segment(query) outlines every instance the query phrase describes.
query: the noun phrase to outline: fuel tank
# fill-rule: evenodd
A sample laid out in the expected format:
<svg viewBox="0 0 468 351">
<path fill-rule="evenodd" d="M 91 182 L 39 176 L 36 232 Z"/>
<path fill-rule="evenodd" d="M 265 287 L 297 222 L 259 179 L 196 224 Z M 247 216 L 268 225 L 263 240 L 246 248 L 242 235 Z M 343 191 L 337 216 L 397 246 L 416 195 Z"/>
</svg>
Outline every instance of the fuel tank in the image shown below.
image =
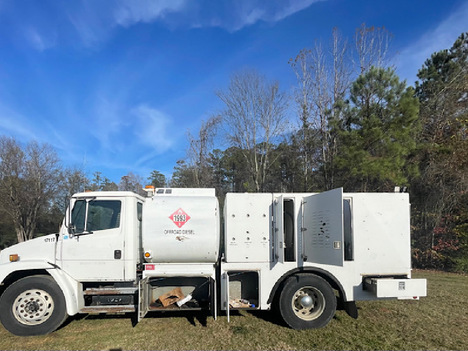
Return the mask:
<svg viewBox="0 0 468 351">
<path fill-rule="evenodd" d="M 142 243 L 146 263 L 215 263 L 218 258 L 220 247 L 219 205 L 213 189 L 174 189 L 170 194 L 156 194 L 146 200 L 143 210 L 142 231 Z"/>
</svg>

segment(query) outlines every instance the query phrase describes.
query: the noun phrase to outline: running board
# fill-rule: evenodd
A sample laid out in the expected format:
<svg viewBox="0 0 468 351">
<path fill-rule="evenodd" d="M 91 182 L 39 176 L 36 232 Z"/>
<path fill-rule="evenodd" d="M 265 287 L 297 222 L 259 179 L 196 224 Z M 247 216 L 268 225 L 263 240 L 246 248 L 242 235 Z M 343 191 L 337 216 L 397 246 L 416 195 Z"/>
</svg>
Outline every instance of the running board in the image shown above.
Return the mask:
<svg viewBox="0 0 468 351">
<path fill-rule="evenodd" d="M 132 295 L 136 293 L 137 293 L 138 289 L 137 287 L 123 287 L 121 288 L 89 288 L 83 291 L 84 296 L 85 295 Z"/>
<path fill-rule="evenodd" d="M 86 306 L 80 309 L 79 313 L 87 313 L 91 314 L 98 313 L 120 313 L 135 312 L 136 310 L 135 306 L 133 305 L 113 305 L 109 306 Z"/>
</svg>

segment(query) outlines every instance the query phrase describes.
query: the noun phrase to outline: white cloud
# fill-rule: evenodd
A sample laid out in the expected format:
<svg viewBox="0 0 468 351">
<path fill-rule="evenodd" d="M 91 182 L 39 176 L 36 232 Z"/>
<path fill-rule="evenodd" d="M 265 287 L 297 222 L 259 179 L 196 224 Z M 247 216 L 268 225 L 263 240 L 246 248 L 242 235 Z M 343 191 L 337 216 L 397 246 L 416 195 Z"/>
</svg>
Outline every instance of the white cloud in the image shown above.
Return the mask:
<svg viewBox="0 0 468 351">
<path fill-rule="evenodd" d="M 233 32 L 261 21 L 273 23 L 279 21 L 310 6 L 316 2 L 326 0 L 272 0 L 268 1 L 256 0 L 217 1 L 203 0 L 199 1 L 181 0 L 117 0 L 106 2 L 104 7 L 99 1 L 82 0 L 79 6 L 75 6 L 69 10 L 69 19 L 85 46 L 92 46 L 106 39 L 114 27 L 129 27 L 138 23 L 147 23 L 160 22 L 172 28 L 189 28 L 218 27 Z"/>
<path fill-rule="evenodd" d="M 237 0 L 233 1 L 215 0 L 110 0 L 106 1 L 84 0 L 71 2 L 57 3 L 46 11 L 37 3 L 32 3 L 29 15 L 13 23 L 35 50 L 44 51 L 61 44 L 77 43 L 92 48 L 107 40 L 115 29 L 119 27 L 127 28 L 140 23 L 151 23 L 158 22 L 170 28 L 188 28 L 219 27 L 232 33 L 260 21 L 274 23 L 305 9 L 316 2 L 325 0 Z"/>
<path fill-rule="evenodd" d="M 55 35 L 49 36 L 49 37 L 43 34 L 41 35 L 36 29 L 32 28 L 29 28 L 25 30 L 25 34 L 26 40 L 30 42 L 33 47 L 37 50 L 41 52 L 53 47 L 56 45 L 56 37 Z"/>
<path fill-rule="evenodd" d="M 467 30 L 468 8 L 468 2 L 466 2 L 453 12 L 447 19 L 442 22 L 433 30 L 426 33 L 414 44 L 402 50 L 399 54 L 397 67 L 399 67 L 398 72 L 401 77 L 408 80 L 411 85 L 416 78 L 417 71 L 422 67 L 426 59 L 430 58 L 431 54 L 441 50 L 450 48 L 461 33 Z"/>
<path fill-rule="evenodd" d="M 120 94 L 118 98 L 108 98 L 100 94 L 96 99 L 96 103 L 89 113 L 85 113 L 88 117 L 84 118 L 80 123 L 87 126 L 80 136 L 86 145 L 82 145 L 88 156 L 87 160 L 91 170 L 101 167 L 128 172 L 128 170 L 138 171 L 148 162 L 168 152 L 180 137 L 180 133 L 172 130 L 172 119 L 161 111 L 146 104 L 141 104 L 134 107 L 129 107 Z M 79 150 L 75 150 L 75 154 L 80 156 Z"/>
<path fill-rule="evenodd" d="M 64 11 L 68 14 L 68 19 L 83 44 L 88 47 L 92 47 L 107 39 L 113 27 L 115 27 L 115 21 L 112 15 L 113 2 L 102 2 L 91 0 L 82 0 L 79 2 L 68 2 L 68 5 Z"/>
<path fill-rule="evenodd" d="M 110 100 L 102 96 L 97 96 L 97 103 L 92 114 L 90 121 L 84 122 L 88 124 L 88 130 L 99 142 L 104 149 L 108 151 L 116 151 L 122 148 L 120 139 L 116 137 L 123 128 L 124 130 L 125 123 L 122 118 L 124 115 L 123 108 L 119 102 L 114 100 Z"/>
<path fill-rule="evenodd" d="M 28 119 L 23 115 L 4 106 L 0 105 L 0 135 L 8 135 L 22 142 L 29 142 L 33 140 L 43 143 L 47 143 L 51 145 L 55 148 L 62 151 L 70 152 L 74 145 L 67 136 L 57 130 L 55 125 L 48 121 L 43 120 L 39 118 L 35 120 Z"/>
<path fill-rule="evenodd" d="M 153 22 L 164 19 L 167 14 L 182 11 L 187 0 L 160 0 L 156 1 L 148 0 L 110 0 L 105 2 L 101 2 L 93 0 L 82 0 L 79 2 L 72 2 L 67 6 L 68 19 L 83 44 L 87 47 L 93 47 L 106 40 L 111 34 L 113 29 L 120 26 L 127 27 L 134 25 L 140 22 L 147 23 Z"/>
<path fill-rule="evenodd" d="M 223 28 L 231 32 L 237 31 L 261 21 L 273 23 L 282 20 L 287 17 L 301 11 L 314 3 L 325 0 L 272 0 L 268 1 L 256 0 L 238 0 L 229 2 L 222 8 L 218 6 L 211 10 L 207 16 L 205 16 L 205 9 L 201 8 L 198 14 L 197 18 L 191 17 L 192 27 L 202 27 L 206 26 Z M 206 2 L 204 6 L 209 6 L 210 2 Z"/>
<path fill-rule="evenodd" d="M 159 110 L 150 107 L 146 105 L 142 104 L 132 110 L 132 114 L 137 118 L 134 122 L 134 132 L 138 142 L 154 148 L 154 153 L 161 154 L 170 149 L 173 144 L 174 136 L 170 134 L 170 118 Z"/>
<path fill-rule="evenodd" d="M 150 0 L 142 0 L 138 1 L 132 0 L 117 0 L 117 6 L 114 11 L 114 17 L 117 24 L 126 27 L 139 22 L 151 22 L 164 17 L 167 13 L 178 12 L 185 8 L 187 1 L 185 0 L 160 0 L 156 1 Z"/>
<path fill-rule="evenodd" d="M 27 141 L 37 139 L 37 135 L 34 130 L 34 126 L 31 126 L 25 117 L 18 113 L 0 104 L 0 134 L 4 134 L 13 136 L 23 141 Z"/>
<path fill-rule="evenodd" d="M 316 2 L 322 1 L 326 1 L 324 0 L 308 0 L 298 1 L 291 0 L 287 1 L 283 1 L 282 4 L 284 7 L 280 9 L 281 10 L 276 12 L 272 19 L 275 21 L 278 21 L 303 10 L 311 5 Z"/>
<path fill-rule="evenodd" d="M 114 12 L 114 17 L 116 24 L 126 27 L 141 22 L 148 23 L 160 20 L 175 26 L 186 27 L 220 27 L 230 31 L 236 31 L 260 21 L 271 22 L 279 21 L 308 7 L 315 2 L 324 0 L 271 0 L 266 2 L 259 0 L 214 1 L 162 0 L 157 1 L 147 0 L 118 0 Z"/>
</svg>

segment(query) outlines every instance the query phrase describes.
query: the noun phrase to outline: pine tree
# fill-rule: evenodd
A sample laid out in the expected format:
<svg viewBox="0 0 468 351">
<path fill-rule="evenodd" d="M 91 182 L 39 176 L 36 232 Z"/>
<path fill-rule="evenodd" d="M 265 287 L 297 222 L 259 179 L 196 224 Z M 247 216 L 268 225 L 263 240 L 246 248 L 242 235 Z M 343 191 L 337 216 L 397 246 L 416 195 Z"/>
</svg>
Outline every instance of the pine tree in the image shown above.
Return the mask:
<svg viewBox="0 0 468 351">
<path fill-rule="evenodd" d="M 414 96 L 414 89 L 406 87 L 406 83 L 400 81 L 394 70 L 372 67 L 364 74 L 358 77 L 351 87 L 350 100 L 343 123 L 333 126 L 338 134 L 339 144 L 338 154 L 335 164 L 342 183 L 348 191 L 391 191 L 395 185 L 407 185 L 409 176 L 414 170 L 408 161 L 408 157 L 416 148 L 415 138 L 419 127 L 418 116 L 418 100 Z"/>
<path fill-rule="evenodd" d="M 461 34 L 450 49 L 434 53 L 424 64 L 418 73 L 419 80 L 416 85 L 416 93 L 421 103 L 421 114 L 422 127 L 421 140 L 422 144 L 418 162 L 420 166 L 421 176 L 413 185 L 413 202 L 415 210 L 415 251 L 418 265 L 440 268 L 448 268 L 452 263 L 451 256 L 459 255 L 457 234 L 451 229 L 457 225 L 457 218 L 466 218 L 467 214 L 453 215 L 453 211 L 458 210 L 468 185 L 468 94 L 468 32 Z"/>
</svg>

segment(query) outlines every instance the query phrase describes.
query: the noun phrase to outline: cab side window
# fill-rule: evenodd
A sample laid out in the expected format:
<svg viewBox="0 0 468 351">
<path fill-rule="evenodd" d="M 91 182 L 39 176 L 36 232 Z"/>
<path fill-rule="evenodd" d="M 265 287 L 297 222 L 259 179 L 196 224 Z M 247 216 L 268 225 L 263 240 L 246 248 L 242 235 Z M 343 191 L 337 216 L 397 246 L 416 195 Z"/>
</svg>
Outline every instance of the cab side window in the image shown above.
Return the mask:
<svg viewBox="0 0 468 351">
<path fill-rule="evenodd" d="M 93 200 L 86 202 L 86 200 L 77 200 L 72 212 L 72 223 L 74 224 L 76 233 L 91 232 L 109 229 L 118 228 L 120 225 L 121 209 L 121 201 L 113 200 Z"/>
<path fill-rule="evenodd" d="M 120 226 L 121 201 L 98 200 L 94 201 L 95 200 L 89 202 L 88 208 L 87 229 L 89 231 L 96 231 L 117 228 Z"/>
<path fill-rule="evenodd" d="M 75 228 L 74 229 L 76 233 L 81 233 L 85 230 L 86 210 L 86 201 L 84 200 L 77 200 L 73 208 L 72 213 L 72 222 Z"/>
</svg>

